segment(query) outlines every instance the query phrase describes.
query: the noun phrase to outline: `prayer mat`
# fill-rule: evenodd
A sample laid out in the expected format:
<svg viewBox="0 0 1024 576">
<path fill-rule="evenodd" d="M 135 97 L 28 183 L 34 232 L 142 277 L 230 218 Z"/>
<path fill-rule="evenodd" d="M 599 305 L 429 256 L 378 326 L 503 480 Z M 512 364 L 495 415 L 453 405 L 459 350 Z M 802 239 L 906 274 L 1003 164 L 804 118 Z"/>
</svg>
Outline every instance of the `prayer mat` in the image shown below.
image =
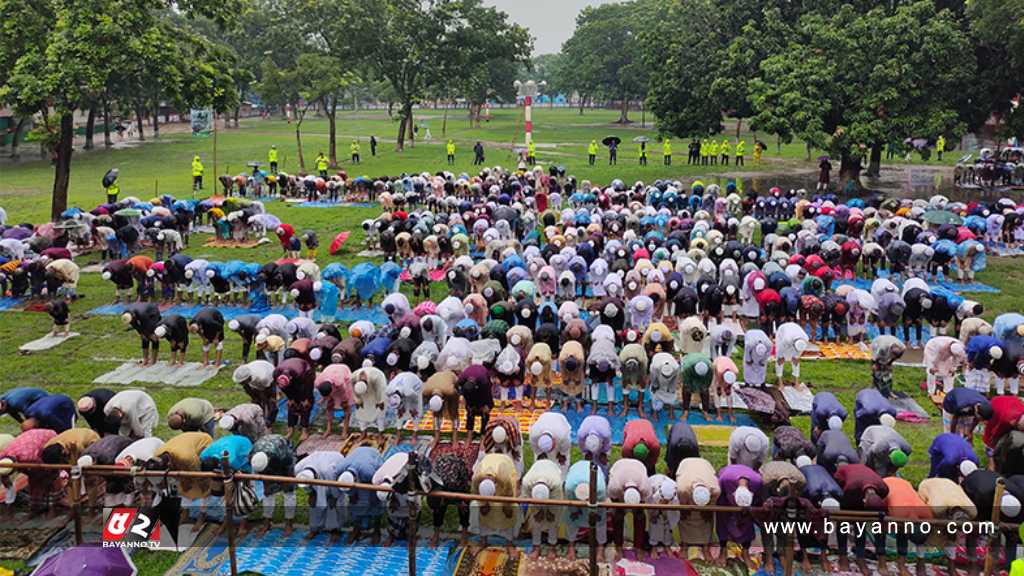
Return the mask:
<svg viewBox="0 0 1024 576">
<path fill-rule="evenodd" d="M 43 313 L 48 312 L 48 302 L 44 300 L 37 301 L 31 301 L 27 303 L 22 310 L 26 312 L 41 312 Z"/>
<path fill-rule="evenodd" d="M 97 384 L 117 384 L 128 385 L 136 382 L 149 383 L 159 383 L 183 387 L 191 387 L 198 386 L 216 375 L 221 366 L 211 365 L 204 367 L 198 362 L 187 363 L 182 366 L 171 366 L 168 362 L 161 361 L 149 366 L 142 366 L 137 360 L 124 363 L 114 370 L 95 378 L 93 382 Z"/>
<path fill-rule="evenodd" d="M 810 413 L 813 400 L 813 394 L 805 384 L 800 384 L 793 386 L 782 386 L 781 393 L 792 412 Z"/>
<path fill-rule="evenodd" d="M 32 557 L 55 535 L 61 530 L 62 526 L 52 526 L 48 527 L 26 528 L 6 528 L 0 529 L 0 558 L 11 560 L 17 560 L 26 561 Z"/>
<path fill-rule="evenodd" d="M 555 559 L 544 556 L 537 558 L 526 556 L 521 560 L 520 576 L 589 576 L 589 563 L 587 554 L 580 555 L 579 549 L 577 558 L 571 561 L 565 557 L 565 553 L 559 550 Z M 579 546 L 580 550 L 586 551 L 585 546 Z M 671 574 L 682 574 L 677 571 Z"/>
<path fill-rule="evenodd" d="M 244 240 L 226 240 L 214 238 L 210 238 L 204 245 L 204 247 L 221 248 L 253 248 L 263 243 L 269 242 L 269 239 L 264 238 Z"/>
<path fill-rule="evenodd" d="M 305 532 L 299 528 L 285 538 L 281 529 L 272 529 L 261 537 L 252 530 L 238 542 L 236 549 L 238 571 L 278 576 L 307 576 L 317 574 L 344 574 L 348 576 L 408 574 L 408 548 L 402 545 L 383 547 L 364 544 L 353 546 L 341 543 L 331 546 L 328 533 L 322 533 L 309 541 L 304 540 Z M 186 551 L 167 574 L 173 576 L 200 574 L 215 576 L 231 574 L 226 535 L 213 538 L 210 530 L 211 537 L 200 540 Z M 448 564 L 450 548 L 441 546 L 435 549 L 428 546 L 417 546 L 416 551 L 417 574 L 421 576 L 446 576 L 451 573 Z"/>
<path fill-rule="evenodd" d="M 1024 255 L 1024 248 L 1018 247 L 1009 247 L 1004 244 L 997 244 L 993 245 L 990 245 L 989 249 L 992 253 L 992 255 L 999 257 L 1012 257 Z"/>
<path fill-rule="evenodd" d="M 467 445 L 461 437 L 459 442 L 455 444 L 449 441 L 443 441 L 439 443 L 431 449 L 430 455 L 432 459 L 444 454 L 451 453 L 459 455 L 464 461 L 468 469 L 472 469 L 477 460 L 481 445 L 481 442 L 478 440 Z"/>
<path fill-rule="evenodd" d="M 99 263 L 86 265 L 80 268 L 80 273 L 84 273 L 88 274 L 93 273 L 101 273 L 105 264 Z"/>
<path fill-rule="evenodd" d="M 905 412 L 913 414 L 919 418 L 926 420 L 929 418 L 928 412 L 922 407 L 911 397 L 904 395 L 899 397 L 895 396 L 888 399 L 890 402 L 897 407 L 900 412 Z"/>
<path fill-rule="evenodd" d="M 345 440 L 340 435 L 334 434 L 330 435 L 320 434 L 312 434 L 296 448 L 296 456 L 300 458 L 304 457 L 316 451 L 340 452 Z"/>
<path fill-rule="evenodd" d="M 522 554 L 518 548 L 514 549 L 511 557 L 505 548 L 491 547 L 475 552 L 468 549 L 463 549 L 452 576 L 519 576 Z"/>
<path fill-rule="evenodd" d="M 37 339 L 26 343 L 19 347 L 19 353 L 26 354 L 47 350 L 57 346 L 70 339 L 81 335 L 76 332 L 71 332 L 66 336 L 62 334 L 56 336 L 49 334 Z"/>
<path fill-rule="evenodd" d="M 439 282 L 445 279 L 446 269 L 444 268 L 429 270 L 428 275 L 431 282 Z M 413 279 L 407 269 L 402 271 L 399 279 L 404 282 L 409 282 Z"/>
<path fill-rule="evenodd" d="M 509 401 L 496 401 L 491 411 L 491 418 L 502 416 L 513 418 L 519 422 L 521 432 L 525 435 L 531 426 L 541 414 L 547 411 L 550 406 L 550 402 L 546 400 L 538 400 L 534 409 L 524 405 L 517 409 L 516 403 Z M 411 421 L 405 424 L 404 430 L 410 430 L 417 429 L 422 433 L 432 434 L 434 429 L 434 412 L 427 410 L 425 416 L 418 421 Z M 452 429 L 450 420 L 444 419 L 442 423 L 441 432 L 450 433 Z M 465 407 L 460 404 L 459 415 L 459 423 L 467 423 Z M 465 432 L 465 428 L 460 428 L 460 432 Z M 479 427 L 479 418 L 477 426 Z"/>
<path fill-rule="evenodd" d="M 818 350 L 817 355 L 807 354 L 802 355 L 801 358 L 834 360 L 835 359 L 866 361 L 871 361 L 871 356 L 870 349 L 866 345 L 859 343 L 850 343 L 816 342 Z"/>
<path fill-rule="evenodd" d="M 649 554 L 645 554 L 643 559 L 637 559 L 636 553 L 631 550 L 623 551 L 621 560 L 615 564 L 616 572 L 627 576 L 631 575 L 640 576 L 698 576 L 688 560 L 682 560 L 674 556 L 663 554 L 656 559 L 652 559 Z"/>
<path fill-rule="evenodd" d="M 25 302 L 24 298 L 4 297 L 0 299 L 0 311 L 19 311 Z"/>
<path fill-rule="evenodd" d="M 285 306 L 269 307 L 217 305 L 226 322 L 243 315 L 256 314 L 262 317 L 272 314 L 280 314 L 290 319 L 294 318 L 299 314 L 294 306 Z M 335 314 L 334 321 L 351 323 L 360 320 L 367 320 L 379 325 L 388 324 L 388 316 L 378 307 L 366 308 L 352 308 L 346 307 Z M 160 304 L 162 314 L 178 314 L 186 318 L 190 318 L 203 309 L 205 305 L 184 303 L 177 305 Z M 109 304 L 94 308 L 88 311 L 88 315 L 100 315 L 119 316 L 124 313 L 126 306 L 122 304 Z M 320 314 L 318 310 L 313 313 L 314 321 L 320 321 Z"/>
<path fill-rule="evenodd" d="M 384 256 L 384 252 L 380 250 L 363 250 L 359 252 L 358 251 L 357 256 L 365 258 L 378 258 Z"/>
<path fill-rule="evenodd" d="M 372 208 L 376 206 L 376 203 L 362 202 L 330 201 L 308 201 L 301 199 L 290 199 L 285 201 L 290 204 L 290 207 L 309 208 L 333 208 L 337 207 L 354 208 Z"/>
</svg>

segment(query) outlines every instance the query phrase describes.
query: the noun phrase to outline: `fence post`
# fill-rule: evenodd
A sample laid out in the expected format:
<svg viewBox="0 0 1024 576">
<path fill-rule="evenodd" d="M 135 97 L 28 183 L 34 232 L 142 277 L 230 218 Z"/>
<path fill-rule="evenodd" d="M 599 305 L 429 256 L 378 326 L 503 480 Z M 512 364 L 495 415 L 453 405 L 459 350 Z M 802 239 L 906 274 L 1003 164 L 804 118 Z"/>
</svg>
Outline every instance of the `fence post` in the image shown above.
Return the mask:
<svg viewBox="0 0 1024 576">
<path fill-rule="evenodd" d="M 80 495 L 82 487 L 82 477 L 81 468 L 75 464 L 70 471 L 70 497 L 71 515 L 73 521 L 75 542 L 77 546 L 83 544 L 82 524 L 80 508 Z"/>
<path fill-rule="evenodd" d="M 1005 488 L 1004 481 L 1001 477 L 997 479 L 994 496 L 991 519 L 996 531 L 995 535 L 990 541 L 990 549 L 985 560 L 984 572 L 985 576 L 991 576 L 994 558 L 998 553 L 1001 531 L 999 527 L 1000 515 L 1000 504 Z"/>
<path fill-rule="evenodd" d="M 409 488 L 408 494 L 409 514 L 407 529 L 408 551 L 408 576 L 416 576 L 417 572 L 416 565 L 416 545 L 418 526 L 418 516 L 419 512 L 417 504 L 420 494 L 418 488 L 418 453 L 412 450 L 408 456 L 406 467 L 406 481 Z"/>
<path fill-rule="evenodd" d="M 233 512 L 234 496 L 235 487 L 229 462 L 229 452 L 223 451 L 221 458 L 221 466 L 223 478 L 224 494 L 223 498 L 224 512 L 224 527 L 227 533 L 231 575 L 237 576 L 237 562 Z"/>
<path fill-rule="evenodd" d="M 598 572 L 597 537 L 596 531 L 597 523 L 597 517 L 599 510 L 597 507 L 597 474 L 598 472 L 596 460 L 590 460 L 589 481 L 588 515 L 589 529 L 589 572 L 590 576 L 597 576 Z"/>
</svg>

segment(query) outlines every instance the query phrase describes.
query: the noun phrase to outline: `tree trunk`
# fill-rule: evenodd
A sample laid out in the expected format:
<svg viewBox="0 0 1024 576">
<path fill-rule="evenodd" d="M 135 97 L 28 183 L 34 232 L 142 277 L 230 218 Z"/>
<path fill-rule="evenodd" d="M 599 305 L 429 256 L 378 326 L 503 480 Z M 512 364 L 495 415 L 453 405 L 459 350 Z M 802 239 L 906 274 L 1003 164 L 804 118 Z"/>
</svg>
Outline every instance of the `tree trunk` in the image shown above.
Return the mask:
<svg viewBox="0 0 1024 576">
<path fill-rule="evenodd" d="M 394 102 L 389 100 L 387 103 L 387 111 L 388 117 L 389 119 L 393 118 L 393 114 Z"/>
<path fill-rule="evenodd" d="M 869 163 L 866 173 L 868 177 L 880 177 L 880 168 L 882 153 L 882 143 L 876 143 L 872 145 L 870 154 Z"/>
<path fill-rule="evenodd" d="M 442 136 L 446 136 L 447 123 L 449 106 L 447 101 L 445 101 L 443 118 L 442 131 Z"/>
<path fill-rule="evenodd" d="M 10 158 L 16 160 L 19 156 L 19 150 L 21 135 L 24 125 L 29 118 L 24 116 L 19 118 L 14 130 L 13 135 L 14 137 L 12 143 Z"/>
<path fill-rule="evenodd" d="M 325 96 L 325 112 L 329 125 L 329 163 L 332 168 L 337 168 L 336 140 L 336 110 L 337 98 L 332 96 Z"/>
<path fill-rule="evenodd" d="M 781 143 L 782 145 L 781 135 L 776 134 L 777 154 L 781 156 Z"/>
<path fill-rule="evenodd" d="M 68 199 L 68 192 L 71 164 L 71 158 L 73 147 L 74 131 L 73 116 L 72 112 L 66 112 L 60 118 L 60 137 L 55 150 L 56 154 L 55 174 L 51 205 L 51 221 L 57 221 L 62 213 L 67 209 Z"/>
<path fill-rule="evenodd" d="M 137 102 L 135 109 L 138 129 L 138 139 L 143 142 L 145 139 L 144 133 L 143 114 L 142 110 L 143 106 L 141 102 Z"/>
<path fill-rule="evenodd" d="M 579 98 L 579 115 L 584 115 L 584 110 L 586 102 L 586 98 L 585 97 L 581 95 Z"/>
<path fill-rule="evenodd" d="M 110 125 L 110 109 L 108 100 L 104 99 L 103 102 L 104 137 L 104 145 L 108 148 L 112 146 L 113 144 Z"/>
<path fill-rule="evenodd" d="M 624 124 L 631 123 L 628 117 L 629 107 L 629 102 L 628 98 L 623 98 L 621 105 L 620 113 L 620 117 L 617 123 Z"/>
<path fill-rule="evenodd" d="M 416 138 L 415 133 L 414 126 L 413 107 L 411 103 L 408 106 L 407 119 L 408 125 L 406 133 L 411 148 L 415 148 L 415 142 Z"/>
<path fill-rule="evenodd" d="M 812 148 L 811 144 L 809 142 L 805 143 L 805 159 L 806 161 L 810 161 L 812 157 Z"/>
<path fill-rule="evenodd" d="M 301 124 L 305 113 L 297 113 L 295 131 L 297 150 L 299 168 L 301 173 L 305 173 L 304 155 L 303 155 L 301 135 Z"/>
<path fill-rule="evenodd" d="M 400 119 L 397 139 L 396 144 L 396 150 L 400 151 L 404 150 L 405 133 L 408 125 L 406 114 L 409 113 L 405 105 L 403 105 L 400 111 Z"/>
<path fill-rule="evenodd" d="M 239 124 L 240 106 L 234 109 L 233 114 L 233 120 L 234 128 L 239 128 Z"/>
<path fill-rule="evenodd" d="M 737 120 L 736 131 L 736 135 L 737 141 L 740 137 L 743 122 L 743 118 L 739 117 Z"/>
<path fill-rule="evenodd" d="M 160 106 L 158 98 L 154 98 L 152 117 L 153 132 L 154 138 L 160 138 L 160 133 L 159 108 Z"/>
<path fill-rule="evenodd" d="M 844 151 L 841 156 L 841 162 L 839 178 L 840 191 L 844 190 L 849 186 L 849 182 L 852 182 L 853 187 L 858 190 L 862 188 L 860 181 L 861 161 L 859 158 L 852 158 L 848 153 Z"/>
<path fill-rule="evenodd" d="M 96 113 L 97 111 L 94 103 L 89 109 L 85 133 L 85 140 L 84 149 L 89 150 L 93 149 L 94 145 L 94 136 Z"/>
</svg>

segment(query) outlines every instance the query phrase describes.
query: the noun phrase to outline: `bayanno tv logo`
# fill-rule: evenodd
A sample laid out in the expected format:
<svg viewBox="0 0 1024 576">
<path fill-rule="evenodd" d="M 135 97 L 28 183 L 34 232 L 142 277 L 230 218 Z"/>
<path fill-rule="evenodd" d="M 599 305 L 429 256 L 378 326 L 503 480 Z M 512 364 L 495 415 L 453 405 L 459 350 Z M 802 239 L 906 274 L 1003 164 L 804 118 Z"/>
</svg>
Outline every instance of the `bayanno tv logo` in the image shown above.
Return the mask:
<svg viewBox="0 0 1024 576">
<path fill-rule="evenodd" d="M 110 509 L 104 524 L 102 542 L 104 547 L 137 548 L 160 548 L 160 523 L 154 510 L 150 508 L 129 508 L 123 507 Z"/>
</svg>

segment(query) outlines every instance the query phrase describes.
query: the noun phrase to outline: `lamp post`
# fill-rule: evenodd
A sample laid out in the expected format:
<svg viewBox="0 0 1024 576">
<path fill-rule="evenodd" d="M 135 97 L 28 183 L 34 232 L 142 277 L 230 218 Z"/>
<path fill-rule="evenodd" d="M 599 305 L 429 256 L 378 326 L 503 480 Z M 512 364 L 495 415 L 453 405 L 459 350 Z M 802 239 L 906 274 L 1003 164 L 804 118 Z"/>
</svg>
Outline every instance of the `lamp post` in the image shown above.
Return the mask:
<svg viewBox="0 0 1024 576">
<path fill-rule="evenodd" d="M 525 127 L 525 141 L 528 146 L 532 139 L 532 133 L 533 129 L 532 120 L 532 109 L 533 99 L 538 96 L 542 88 L 546 87 L 546 82 L 543 81 L 539 83 L 531 80 L 524 82 L 516 80 L 513 85 L 517 90 L 518 97 L 523 98 Z"/>
</svg>

